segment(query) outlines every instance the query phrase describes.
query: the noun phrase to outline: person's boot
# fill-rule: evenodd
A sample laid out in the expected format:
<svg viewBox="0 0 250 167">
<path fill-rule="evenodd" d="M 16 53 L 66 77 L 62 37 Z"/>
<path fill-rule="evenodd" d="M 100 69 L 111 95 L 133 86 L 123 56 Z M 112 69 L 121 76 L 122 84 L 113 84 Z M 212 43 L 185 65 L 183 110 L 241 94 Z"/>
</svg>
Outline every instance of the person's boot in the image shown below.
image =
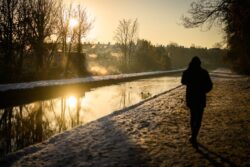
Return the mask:
<svg viewBox="0 0 250 167">
<path fill-rule="evenodd" d="M 198 146 L 197 139 L 193 137 L 192 136 L 189 140 L 192 145 L 195 149 L 198 149 Z"/>
</svg>

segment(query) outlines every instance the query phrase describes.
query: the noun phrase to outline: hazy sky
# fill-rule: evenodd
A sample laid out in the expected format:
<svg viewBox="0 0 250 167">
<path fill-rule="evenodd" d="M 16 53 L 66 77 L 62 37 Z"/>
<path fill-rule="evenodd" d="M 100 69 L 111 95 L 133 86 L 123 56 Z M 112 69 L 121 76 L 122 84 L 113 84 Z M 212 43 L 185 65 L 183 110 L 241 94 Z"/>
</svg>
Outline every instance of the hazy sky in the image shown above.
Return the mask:
<svg viewBox="0 0 250 167">
<path fill-rule="evenodd" d="M 218 28 L 213 28 L 208 31 L 201 30 L 201 28 L 191 29 L 187 29 L 180 25 L 181 20 L 180 19 L 182 15 L 186 13 L 192 0 L 65 0 L 65 2 L 72 2 L 76 4 L 83 4 L 86 8 L 91 17 L 95 18 L 94 26 L 90 34 L 90 38 L 96 42 L 98 41 L 103 42 L 113 42 L 114 32 L 118 25 L 119 20 L 124 19 L 133 19 L 137 18 L 139 23 L 139 38 L 149 40 L 154 44 L 169 44 L 170 42 L 174 42 L 188 47 L 193 44 L 199 46 L 208 47 L 212 47 L 216 43 L 222 41 L 222 31 Z"/>
</svg>

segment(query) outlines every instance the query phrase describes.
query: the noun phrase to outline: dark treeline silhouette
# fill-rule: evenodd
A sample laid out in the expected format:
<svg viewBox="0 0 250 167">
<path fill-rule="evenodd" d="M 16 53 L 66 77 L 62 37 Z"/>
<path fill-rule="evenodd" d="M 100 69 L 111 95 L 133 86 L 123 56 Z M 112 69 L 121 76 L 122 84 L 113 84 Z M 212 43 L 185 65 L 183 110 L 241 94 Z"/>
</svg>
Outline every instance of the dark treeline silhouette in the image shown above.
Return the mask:
<svg viewBox="0 0 250 167">
<path fill-rule="evenodd" d="M 140 72 L 158 70 L 165 70 L 185 67 L 193 56 L 199 56 L 204 63 L 206 67 L 217 67 L 221 65 L 226 50 L 201 48 L 195 47 L 187 48 L 173 44 L 166 46 L 155 46 L 149 41 L 138 38 L 138 20 L 121 20 L 115 32 L 115 39 L 117 43 L 115 45 L 105 44 L 96 44 L 82 43 L 91 28 L 93 22 L 87 18 L 86 10 L 79 5 L 73 8 L 72 5 L 64 6 L 61 1 L 47 0 L 32 0 L 28 1 L 22 0 L 4 0 L 0 2 L 0 83 L 19 82 L 39 80 L 68 78 L 92 75 Z"/>
<path fill-rule="evenodd" d="M 86 10 L 79 5 L 78 7 L 73 9 L 71 4 L 67 7 L 63 5 L 62 1 L 46 0 L 32 0 L 28 1 L 24 0 L 1 0 L 0 4 L 0 74 L 1 82 L 16 82 L 26 80 L 30 80 L 47 79 L 62 75 L 66 77 L 74 67 L 77 72 L 78 70 L 78 75 L 84 75 L 85 71 L 81 68 L 71 64 L 72 51 L 78 54 L 79 62 L 84 62 L 82 51 L 82 40 L 90 28 L 92 23 L 87 17 Z M 63 63 L 63 69 L 60 70 L 60 73 L 53 74 L 55 60 L 55 56 L 59 54 L 62 55 Z M 77 24 L 72 24 L 72 19 L 77 19 Z"/>
<path fill-rule="evenodd" d="M 190 28 L 206 25 L 208 26 L 208 29 L 215 24 L 219 26 L 223 29 L 225 33 L 225 37 L 228 49 L 228 60 L 230 60 L 233 68 L 237 71 L 241 73 L 250 74 L 250 44 L 249 46 L 250 40 L 250 35 L 249 31 L 250 27 L 250 0 L 216 0 L 212 1 L 208 0 L 197 0 L 191 3 L 191 7 L 189 11 L 190 16 L 183 17 L 183 23 L 185 27 Z"/>
<path fill-rule="evenodd" d="M 168 55 L 167 51 L 164 46 L 155 46 L 150 43 L 150 41 L 144 40 L 139 40 L 138 39 L 137 44 L 135 51 L 135 54 L 133 60 L 134 60 L 131 66 L 131 70 L 137 72 L 149 71 L 158 70 L 167 70 L 171 68 L 171 61 Z"/>
<path fill-rule="evenodd" d="M 172 43 L 166 47 L 166 49 L 168 53 L 172 64 L 172 68 L 181 68 L 186 67 L 193 57 L 196 56 L 200 58 L 203 63 L 203 65 L 204 67 L 210 69 L 208 70 L 214 69 L 220 67 L 224 67 L 228 66 L 226 62 L 226 57 L 227 49 L 213 48 L 207 49 L 209 48 L 204 48 L 200 47 L 192 46 L 189 48 L 181 46 L 176 45 L 178 44 Z"/>
<path fill-rule="evenodd" d="M 138 39 L 138 20 L 124 19 L 120 20 L 114 36 L 116 43 L 122 54 L 122 65 L 120 69 L 123 73 L 136 72 L 140 72 L 156 70 L 165 70 L 173 68 L 179 68 L 186 67 L 186 64 L 190 61 L 193 56 L 200 56 L 208 67 L 218 67 L 223 64 L 223 58 L 225 54 L 225 50 L 216 49 L 198 48 L 194 46 L 189 48 L 185 48 L 177 44 L 173 43 L 165 47 L 161 45 L 156 46 L 152 45 L 150 41 L 142 39 Z"/>
<path fill-rule="evenodd" d="M 192 57 L 197 56 L 202 60 L 204 67 L 210 70 L 215 68 L 227 66 L 225 62 L 226 52 L 228 52 L 224 49 L 214 48 L 209 49 L 207 48 L 197 47 L 193 46 L 189 48 L 182 46 L 173 43 L 166 46 L 160 45 L 154 45 L 149 41 L 141 39 L 138 39 L 136 43 L 137 44 L 133 43 L 133 51 L 130 55 L 130 62 L 127 64 L 124 63 L 124 54 L 121 50 L 119 44 L 112 45 L 110 44 L 103 44 L 99 43 L 95 44 L 88 44 L 88 46 L 85 46 L 87 56 L 86 60 L 89 67 L 89 71 L 96 75 L 115 74 L 124 73 L 131 72 L 129 73 L 138 72 L 152 71 L 163 70 L 167 70 L 181 68 L 185 68 L 192 58 Z M 98 67 L 100 68 L 93 68 Z"/>
<path fill-rule="evenodd" d="M 95 44 L 87 43 L 82 44 L 83 50 L 84 53 L 79 54 L 76 50 L 77 46 L 71 47 L 70 58 L 70 63 L 68 67 L 67 75 L 63 75 L 65 71 L 65 68 L 68 56 L 64 56 L 64 52 L 60 51 L 55 51 L 50 63 L 49 68 L 46 69 L 46 75 L 41 76 L 41 73 L 36 71 L 36 65 L 31 62 L 35 59 L 32 56 L 26 57 L 24 63 L 25 67 L 19 72 L 20 76 L 11 82 L 29 81 L 43 79 L 58 79 L 70 77 L 78 77 L 80 73 L 87 70 L 89 75 L 100 75 L 115 74 L 141 72 L 174 69 L 181 68 L 185 68 L 194 55 L 200 57 L 205 68 L 212 69 L 225 66 L 224 60 L 226 54 L 226 50 L 217 48 L 208 49 L 194 46 L 189 48 L 175 44 L 171 44 L 166 46 L 161 45 L 155 46 L 149 41 L 139 39 L 136 44 L 133 44 L 134 50 L 130 55 L 130 62 L 127 64 L 124 63 L 124 57 L 119 45 L 103 44 L 99 43 Z M 49 49 L 56 44 L 48 43 L 44 47 Z M 55 47 L 60 48 L 62 44 L 58 43 Z M 8 82 L 11 80 L 2 80 L 2 82 Z"/>
</svg>

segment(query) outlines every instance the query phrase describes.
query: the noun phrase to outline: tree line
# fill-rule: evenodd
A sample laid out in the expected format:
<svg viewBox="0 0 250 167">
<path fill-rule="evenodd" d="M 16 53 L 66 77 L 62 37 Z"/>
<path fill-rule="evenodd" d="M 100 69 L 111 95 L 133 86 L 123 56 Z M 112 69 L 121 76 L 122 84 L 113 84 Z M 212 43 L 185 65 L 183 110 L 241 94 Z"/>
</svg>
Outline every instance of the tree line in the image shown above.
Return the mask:
<svg viewBox="0 0 250 167">
<path fill-rule="evenodd" d="M 138 19 L 123 19 L 119 21 L 117 29 L 116 29 L 114 38 L 123 56 L 121 70 L 126 73 L 131 72 L 140 72 L 156 70 L 165 70 L 173 68 L 182 68 L 187 66 L 192 57 L 197 56 L 204 60 L 205 66 L 212 68 L 213 67 L 225 66 L 224 60 L 225 58 L 225 50 L 217 49 L 212 49 L 192 47 L 188 48 L 183 47 L 173 43 L 167 46 L 166 47 L 162 45 L 156 46 L 152 45 L 150 41 L 142 39 L 138 39 Z"/>
<path fill-rule="evenodd" d="M 154 46 L 150 41 L 138 38 L 138 19 L 124 19 L 120 20 L 114 35 L 116 44 L 108 46 L 110 50 L 103 48 L 99 50 L 92 48 L 95 44 L 82 43 L 94 22 L 88 18 L 86 9 L 79 5 L 75 6 L 71 5 L 65 6 L 61 0 L 56 1 L 52 0 L 2 0 L 0 3 L 0 83 L 28 81 L 46 79 L 54 79 L 92 75 L 93 73 L 87 71 L 86 66 L 90 66 L 90 62 L 86 63 L 89 60 L 106 68 L 112 66 L 116 69 L 109 73 L 121 73 L 140 72 L 156 70 L 164 70 L 186 66 L 191 57 L 195 56 L 199 56 L 205 61 L 205 65 L 212 67 L 221 64 L 226 50 L 199 48 L 195 47 L 187 48 L 173 44 L 166 46 Z M 186 17 L 185 21 L 187 28 L 196 25 Z M 90 59 L 88 54 L 94 54 L 98 55 L 96 59 Z M 111 56 L 115 53 L 120 56 Z M 235 52 L 231 48 L 230 53 Z"/>
<path fill-rule="evenodd" d="M 73 9 L 72 5 L 65 6 L 61 0 L 56 1 L 54 0 L 2 0 L 0 3 L 0 73 L 2 82 L 17 81 L 20 76 L 25 76 L 25 73 L 29 73 L 30 77 L 34 79 L 42 78 L 47 75 L 49 70 L 50 70 L 54 60 L 54 56 L 59 52 L 63 55 L 64 63 L 62 75 L 67 76 L 70 66 L 71 51 L 74 51 L 81 57 L 82 40 L 90 29 L 93 22 L 89 20 L 85 9 L 79 5 Z M 73 27 L 71 24 L 72 19 L 76 19 L 78 24 Z M 77 71 L 82 72 L 82 68 Z"/>
<path fill-rule="evenodd" d="M 92 75 L 100 75 L 113 74 L 130 73 L 150 71 L 170 70 L 173 69 L 186 68 L 191 59 L 195 56 L 199 56 L 202 61 L 202 65 L 210 70 L 221 67 L 228 67 L 228 64 L 226 60 L 226 56 L 227 50 L 218 48 L 204 48 L 195 46 L 187 47 L 181 46 L 175 43 L 172 43 L 168 45 L 153 45 L 150 41 L 143 39 L 137 39 L 133 45 L 133 50 L 130 55 L 129 63 L 125 63 L 125 59 L 124 54 L 119 43 L 113 44 L 103 44 L 99 43 L 95 44 L 88 44 L 84 45 L 85 50 L 88 55 L 86 59 L 88 67 L 88 69 Z M 90 69 L 93 68 L 93 70 Z"/>
</svg>

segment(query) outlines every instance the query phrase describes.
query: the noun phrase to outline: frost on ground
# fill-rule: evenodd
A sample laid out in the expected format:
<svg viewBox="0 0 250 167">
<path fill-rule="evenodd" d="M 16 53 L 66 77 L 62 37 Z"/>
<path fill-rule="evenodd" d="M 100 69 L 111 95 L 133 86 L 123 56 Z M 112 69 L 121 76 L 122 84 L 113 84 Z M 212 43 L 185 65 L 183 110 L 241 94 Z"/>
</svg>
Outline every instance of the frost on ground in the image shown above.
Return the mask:
<svg viewBox="0 0 250 167">
<path fill-rule="evenodd" d="M 201 129 L 199 138 L 200 148 L 197 152 L 188 141 L 190 133 L 189 124 L 189 113 L 185 105 L 185 87 L 180 87 L 143 103 L 136 107 L 128 110 L 115 113 L 100 119 L 55 136 L 44 142 L 24 149 L 12 154 L 7 157 L 5 162 L 0 165 L 13 166 L 163 166 L 250 166 L 250 95 L 249 78 L 244 78 L 230 79 L 214 79 L 214 88 L 208 95 L 208 103 L 203 118 L 203 123 Z"/>
</svg>

